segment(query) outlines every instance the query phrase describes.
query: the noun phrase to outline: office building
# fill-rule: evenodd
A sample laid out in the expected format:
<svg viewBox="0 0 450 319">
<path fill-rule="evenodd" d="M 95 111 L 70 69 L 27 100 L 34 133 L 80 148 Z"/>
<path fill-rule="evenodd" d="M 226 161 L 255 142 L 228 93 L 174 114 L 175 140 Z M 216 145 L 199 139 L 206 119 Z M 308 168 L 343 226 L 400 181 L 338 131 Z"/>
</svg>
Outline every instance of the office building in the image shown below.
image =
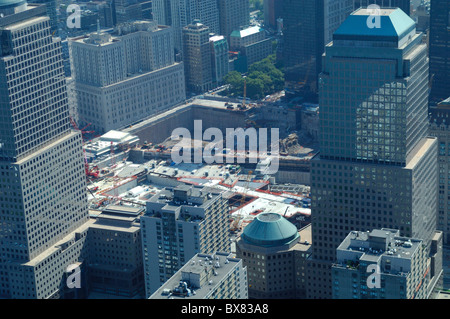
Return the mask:
<svg viewBox="0 0 450 319">
<path fill-rule="evenodd" d="M 171 26 L 173 28 L 174 36 L 174 45 L 177 52 L 182 54 L 183 46 L 183 40 L 182 31 L 185 26 L 194 23 L 194 20 L 198 20 L 205 26 L 209 27 L 211 33 L 220 34 L 220 28 L 218 4 L 217 0 L 153 0 L 152 5 L 153 15 L 154 19 L 160 24 Z"/>
<path fill-rule="evenodd" d="M 283 24 L 283 49 L 282 53 L 285 69 L 285 78 L 288 90 L 296 91 L 317 92 L 318 86 L 317 87 L 318 76 L 321 70 L 322 56 L 324 49 L 325 30 L 324 29 L 324 0 L 283 0 L 283 8 L 282 12 Z"/>
<path fill-rule="evenodd" d="M 244 26 L 248 26 L 250 22 L 250 7 L 249 0 L 218 0 L 219 17 L 220 27 L 220 34 L 228 38 L 233 31 L 239 29 Z"/>
<path fill-rule="evenodd" d="M 366 8 L 370 6 L 371 5 L 377 5 L 381 8 L 399 8 L 408 15 L 412 14 L 411 13 L 411 0 L 353 0 L 353 9 L 356 10 L 360 8 Z"/>
<path fill-rule="evenodd" d="M 0 292 L 1 298 L 27 299 L 68 298 L 67 293 L 74 292 L 77 288 L 70 289 L 66 282 L 72 272 L 68 266 L 82 267 L 87 253 L 84 246 L 88 227 L 88 213 L 81 133 L 71 130 L 60 39 L 52 36 L 50 22 L 45 6 L 20 0 L 0 1 L 0 40 L 1 44 L 0 57 L 0 128 L 0 205 L 2 209 L 0 213 Z"/>
<path fill-rule="evenodd" d="M 442 230 L 444 234 L 444 244 L 450 244 L 450 203 L 448 199 L 450 186 L 450 163 L 449 159 L 450 155 L 450 97 L 448 99 L 441 102 L 435 107 L 430 107 L 430 135 L 437 137 L 438 141 L 439 190 L 438 199 L 438 210 L 437 229 Z"/>
<path fill-rule="evenodd" d="M 41 4 L 45 4 L 47 11 L 47 15 L 49 16 L 50 20 L 50 25 L 52 33 L 56 33 L 58 29 L 57 5 L 57 0 L 32 0 L 28 2 L 30 3 Z"/>
<path fill-rule="evenodd" d="M 324 0 L 324 29 L 325 45 L 332 41 L 333 34 L 349 15 L 354 11 L 353 6 L 352 0 Z"/>
<path fill-rule="evenodd" d="M 118 25 L 112 34 L 104 32 L 96 32 L 89 35 L 71 39 L 70 43 L 71 61 L 71 69 L 75 84 L 79 116 L 91 124 L 91 128 L 98 134 L 102 134 L 108 131 L 125 127 L 175 105 L 185 100 L 184 73 L 183 64 L 174 62 L 172 33 L 169 27 L 157 25 L 154 21 L 138 21 L 131 23 Z"/>
<path fill-rule="evenodd" d="M 264 0 L 263 4 L 264 8 L 264 25 L 272 28 L 276 30 L 277 28 L 277 19 L 282 18 L 282 17 L 283 0 Z"/>
<path fill-rule="evenodd" d="M 180 299 L 184 300 L 197 299 L 225 299 L 229 300 L 236 299 L 248 299 L 248 291 L 246 267 L 243 264 L 241 259 L 235 257 L 228 252 L 216 252 L 211 254 L 196 254 L 162 286 L 156 292 L 151 295 L 149 299 Z"/>
<path fill-rule="evenodd" d="M 140 299 L 144 297 L 145 293 L 143 270 L 142 243 L 141 239 L 140 226 L 138 222 L 140 216 L 145 211 L 144 207 L 134 207 L 109 205 L 95 218 L 95 222 L 89 227 L 88 235 L 87 239 L 89 244 L 90 254 L 88 265 L 89 298 L 99 298 L 106 299 L 113 298 Z"/>
<path fill-rule="evenodd" d="M 170 190 L 165 190 L 153 196 L 147 203 L 147 210 L 145 215 L 140 218 L 143 246 L 145 283 L 147 297 L 154 293 L 158 288 L 168 280 L 188 261 L 197 253 L 204 253 L 211 254 L 217 251 L 230 252 L 228 213 L 227 204 L 221 193 L 213 189 L 203 188 L 199 189 L 188 185 L 182 185 Z"/>
<path fill-rule="evenodd" d="M 196 20 L 191 24 L 183 28 L 183 36 L 184 56 L 183 60 L 185 69 L 186 88 L 188 92 L 201 93 L 206 92 L 214 87 L 213 83 L 212 58 L 210 39 L 210 28 Z"/>
<path fill-rule="evenodd" d="M 223 78 L 228 74 L 229 70 L 229 50 L 228 43 L 227 39 L 223 36 L 214 36 L 209 39 L 211 46 L 212 61 L 211 59 L 212 67 L 212 78 L 213 82 L 216 87 L 223 83 Z"/>
<path fill-rule="evenodd" d="M 143 13 L 141 5 L 137 0 L 114 0 L 114 8 L 115 18 L 114 23 L 115 25 L 124 23 L 126 22 L 139 21 L 143 19 Z"/>
<path fill-rule="evenodd" d="M 431 274 L 428 262 L 428 255 L 422 240 L 406 237 L 401 237 L 399 231 L 385 228 L 373 230 L 370 232 L 352 231 L 337 248 L 337 261 L 332 267 L 333 289 L 333 299 L 425 299 L 429 296 L 427 290 Z"/>
<path fill-rule="evenodd" d="M 450 96 L 450 53 L 450 17 L 450 0 L 432 0 L 430 10 L 429 48 L 430 68 L 430 83 L 431 81 L 430 104 L 434 105 L 446 99 Z"/>
<path fill-rule="evenodd" d="M 252 26 L 250 27 L 246 27 L 233 31 L 230 36 L 230 47 L 232 51 L 237 51 L 241 53 L 240 60 L 242 67 L 235 67 L 236 70 L 242 72 L 242 73 L 247 72 L 249 66 L 254 63 L 268 57 L 272 52 L 272 38 L 267 38 L 264 29 L 258 26 Z"/>
<path fill-rule="evenodd" d="M 300 266 L 298 255 L 305 254 L 307 250 L 310 246 L 306 243 L 304 238 L 301 238 L 296 226 L 280 215 L 275 213 L 259 213 L 244 229 L 242 234 L 238 239 L 236 243 L 236 255 L 243 260 L 243 264 L 247 269 L 249 299 L 287 299 L 304 297 L 304 289 L 301 289 L 301 283 L 296 281 L 301 277 L 299 270 Z"/>
<path fill-rule="evenodd" d="M 320 78 L 320 155 L 311 161 L 312 208 L 315 217 L 312 221 L 312 231 L 313 253 L 311 258 L 310 277 L 316 279 L 311 281 L 310 298 L 331 298 L 331 264 L 335 259 L 335 250 L 351 230 L 369 231 L 384 228 L 399 229 L 401 236 L 421 239 L 429 252 L 432 238 L 436 229 L 437 207 L 437 139 L 428 137 L 428 61 L 426 45 L 422 43 L 422 34 L 416 32 L 414 21 L 399 9 L 381 9 L 380 20 L 383 28 L 369 28 L 366 22 L 371 13 L 366 9 L 359 9 L 350 15 L 334 34 L 332 43 L 327 45 L 323 61 L 323 68 Z"/>
</svg>

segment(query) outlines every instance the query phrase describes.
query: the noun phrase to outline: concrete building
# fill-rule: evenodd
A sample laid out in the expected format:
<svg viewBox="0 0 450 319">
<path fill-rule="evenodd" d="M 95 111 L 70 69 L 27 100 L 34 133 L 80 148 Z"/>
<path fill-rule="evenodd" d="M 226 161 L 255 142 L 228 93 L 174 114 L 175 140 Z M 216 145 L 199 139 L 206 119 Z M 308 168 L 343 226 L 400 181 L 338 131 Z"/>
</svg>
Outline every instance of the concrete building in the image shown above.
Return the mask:
<svg viewBox="0 0 450 319">
<path fill-rule="evenodd" d="M 0 213 L 0 292 L 1 298 L 27 299 L 68 298 L 67 292 L 78 290 L 69 288 L 66 283 L 72 271 L 69 266 L 83 268 L 83 262 L 86 257 L 85 242 L 88 225 L 88 214 L 81 134 L 71 130 L 66 85 L 63 67 L 60 38 L 52 37 L 49 18 L 45 6 L 18 0 L 0 2 L 0 30 L 1 36 L 0 63 L 0 143 L 0 205 L 2 209 Z"/>
<path fill-rule="evenodd" d="M 332 41 L 333 34 L 338 28 L 345 20 L 354 10 L 353 5 L 353 0 L 324 0 L 324 43 L 325 45 Z"/>
<path fill-rule="evenodd" d="M 450 57 L 449 53 L 450 49 L 450 17 L 450 0 L 432 0 L 430 10 L 429 48 L 430 66 L 430 78 L 431 82 L 430 103 L 435 104 L 448 98 L 450 94 L 450 83 L 449 79 L 450 75 Z"/>
<path fill-rule="evenodd" d="M 264 0 L 263 4 L 264 8 L 264 25 L 269 26 L 275 30 L 277 29 L 277 19 L 282 18 L 282 17 L 283 0 Z"/>
<path fill-rule="evenodd" d="M 169 108 L 185 100 L 184 74 L 183 65 L 174 62 L 172 30 L 165 26 L 159 26 L 153 21 L 140 21 L 127 24 L 118 25 L 113 34 L 98 32 L 89 35 L 71 39 L 70 44 L 72 76 L 75 80 L 75 86 L 78 104 L 78 112 L 81 118 L 92 124 L 91 128 L 99 135 L 110 130 L 119 129 Z"/>
<path fill-rule="evenodd" d="M 335 258 L 335 250 L 351 230 L 368 230 L 384 228 L 399 229 L 401 236 L 421 239 L 430 254 L 431 240 L 436 229 L 437 207 L 437 139 L 428 137 L 428 89 L 427 50 L 422 41 L 422 34 L 416 32 L 414 21 L 399 9 L 383 9 L 380 16 L 384 28 L 371 29 L 365 24 L 371 11 L 360 9 L 351 14 L 334 34 L 333 42 L 327 45 L 321 74 L 320 107 L 320 155 L 311 161 L 311 181 L 312 199 L 311 208 L 316 218 L 312 219 L 313 241 L 313 252 L 311 260 L 311 277 L 315 278 L 309 290 L 310 298 L 331 298 L 331 264 Z"/>
<path fill-rule="evenodd" d="M 212 57 L 210 40 L 210 28 L 197 20 L 183 28 L 183 33 L 184 59 L 186 86 L 188 92 L 201 93 L 206 92 L 214 87 L 213 82 Z"/>
<path fill-rule="evenodd" d="M 310 247 L 308 243 L 305 239 L 301 239 L 297 228 L 282 216 L 275 213 L 261 213 L 256 216 L 254 220 L 247 225 L 236 243 L 236 255 L 243 260 L 243 263 L 247 268 L 249 299 L 280 299 L 299 298 L 305 296 L 304 282 L 300 282 L 301 276 L 301 267 L 305 268 L 300 261 L 306 260 L 305 253 Z"/>
<path fill-rule="evenodd" d="M 149 299 L 181 299 L 185 300 L 194 299 L 247 299 L 248 295 L 247 275 L 246 268 L 243 264 L 241 259 L 235 257 L 227 252 L 216 252 L 211 254 L 196 254 L 162 286 L 156 292 L 151 295 Z"/>
<path fill-rule="evenodd" d="M 133 21 L 139 21 L 143 19 L 142 12 L 141 4 L 135 0 L 114 0 L 114 23 L 115 25 Z"/>
<path fill-rule="evenodd" d="M 230 36 L 230 49 L 233 51 L 240 51 L 242 55 L 241 55 L 240 59 L 244 59 L 243 69 L 236 69 L 241 72 L 246 72 L 249 66 L 254 63 L 259 61 L 269 56 L 272 52 L 272 39 L 266 38 L 266 34 L 264 30 L 258 26 L 252 26 L 250 27 L 244 27 L 238 30 L 233 31 Z"/>
<path fill-rule="evenodd" d="M 169 279 L 191 258 L 198 253 L 206 253 L 210 254 L 216 251 L 230 251 L 228 216 L 228 209 L 225 200 L 220 192 L 213 189 L 204 188 L 200 189 L 186 185 L 182 185 L 169 190 L 162 191 L 151 198 L 147 203 L 147 210 L 145 215 L 141 217 L 141 227 L 143 246 L 145 281 L 147 298 Z"/>
<path fill-rule="evenodd" d="M 89 298 L 101 298 L 105 299 L 114 298 L 124 298 L 126 299 L 143 298 L 145 294 L 145 289 L 143 269 L 142 243 L 141 238 L 140 227 L 138 220 L 140 216 L 145 211 L 144 207 L 133 207 L 109 205 L 97 216 L 95 221 L 89 228 L 87 239 L 89 244 L 90 254 L 88 262 L 88 268 Z"/>
<path fill-rule="evenodd" d="M 218 0 L 219 17 L 220 27 L 220 34 L 226 37 L 227 39 L 234 30 L 238 30 L 244 26 L 248 26 L 250 22 L 250 5 L 249 0 Z"/>
<path fill-rule="evenodd" d="M 370 232 L 352 231 L 337 248 L 337 262 L 332 266 L 333 286 L 333 299 L 426 299 L 430 270 L 426 250 L 422 240 L 406 237 L 400 237 L 400 231 L 384 228 Z"/>
</svg>

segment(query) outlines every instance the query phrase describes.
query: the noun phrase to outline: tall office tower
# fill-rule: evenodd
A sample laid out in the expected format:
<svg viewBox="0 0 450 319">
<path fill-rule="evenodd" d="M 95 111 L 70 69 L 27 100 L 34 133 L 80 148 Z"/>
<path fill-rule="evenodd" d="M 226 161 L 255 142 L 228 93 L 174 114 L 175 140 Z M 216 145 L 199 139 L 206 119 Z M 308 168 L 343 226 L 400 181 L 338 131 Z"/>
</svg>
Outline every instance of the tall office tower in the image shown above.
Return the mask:
<svg viewBox="0 0 450 319">
<path fill-rule="evenodd" d="M 250 21 L 250 7 L 249 0 L 218 0 L 219 17 L 220 27 L 220 34 L 228 38 L 233 30 L 239 30 L 243 26 L 249 25 Z"/>
<path fill-rule="evenodd" d="M 311 298 L 331 298 L 331 264 L 335 259 L 335 249 L 351 230 L 371 231 L 376 228 L 399 229 L 401 236 L 422 239 L 428 250 L 436 228 L 437 204 L 437 139 L 428 137 L 428 61 L 426 45 L 422 43 L 422 33 L 416 33 L 415 22 L 400 9 L 385 9 L 380 12 L 381 28 L 370 28 L 367 21 L 371 14 L 368 9 L 359 9 L 350 15 L 334 34 L 332 43 L 327 45 L 324 57 L 323 70 L 320 77 L 320 155 L 311 161 L 312 210 L 315 216 L 312 222 L 312 233 L 313 251 L 311 263 L 311 287 L 309 291 Z"/>
<path fill-rule="evenodd" d="M 301 237 L 297 227 L 282 216 L 275 213 L 260 213 L 249 225 L 245 227 L 243 232 L 236 242 L 236 253 L 237 257 L 242 259 L 244 265 L 247 269 L 249 288 L 249 299 L 283 299 L 298 298 L 304 296 L 304 289 L 298 284 L 297 279 L 300 276 L 302 263 L 297 262 L 303 260 L 298 255 L 304 254 L 310 246 L 304 244 L 305 239 Z"/>
<path fill-rule="evenodd" d="M 197 254 L 192 258 L 175 274 L 162 286 L 154 293 L 148 299 L 183 299 L 183 301 L 191 299 L 248 299 L 248 289 L 246 268 L 243 264 L 242 260 L 227 252 L 218 252 L 211 254 Z"/>
<path fill-rule="evenodd" d="M 95 222 L 90 226 L 87 239 L 89 244 L 90 256 L 87 269 L 89 288 L 90 293 L 88 298 L 103 299 L 116 298 L 139 299 L 144 297 L 145 291 L 143 268 L 142 245 L 139 221 L 139 217 L 144 211 L 144 207 L 134 207 L 109 205 L 95 218 Z"/>
<path fill-rule="evenodd" d="M 92 124 L 92 128 L 99 134 L 112 130 L 121 128 L 150 116 L 160 111 L 165 110 L 185 100 L 184 74 L 183 65 L 174 62 L 172 30 L 168 27 L 159 25 L 152 21 L 136 21 L 132 23 L 118 25 L 113 33 L 96 32 L 89 35 L 71 39 L 70 44 L 72 75 L 75 80 L 76 93 L 78 104 L 78 112 L 80 117 Z"/>
<path fill-rule="evenodd" d="M 337 248 L 337 261 L 332 267 L 333 289 L 333 299 L 427 299 L 429 295 L 428 289 L 430 278 L 433 274 L 428 263 L 428 255 L 422 240 L 406 237 L 401 237 L 398 230 L 384 228 L 374 230 L 370 232 L 352 231 Z M 434 261 L 438 264 L 442 264 L 442 249 L 441 255 Z M 374 277 L 372 269 L 378 269 L 377 273 L 378 277 Z M 442 240 L 441 235 L 436 241 Z"/>
<path fill-rule="evenodd" d="M 301 83 L 302 88 L 307 91 L 317 92 L 317 87 L 318 75 L 321 71 L 322 55 L 324 48 L 324 0 L 283 0 L 283 58 L 285 66 L 285 78 L 289 89 L 292 83 L 293 89 Z"/>
<path fill-rule="evenodd" d="M 170 190 L 164 190 L 152 197 L 147 203 L 147 210 L 145 215 L 141 217 L 141 227 L 144 262 L 144 272 L 147 298 L 170 278 L 191 258 L 198 253 L 204 253 L 211 254 L 217 251 L 227 252 L 231 250 L 229 238 L 228 210 L 226 202 L 221 193 L 213 189 L 199 189 L 187 185 L 183 185 Z"/>
<path fill-rule="evenodd" d="M 67 267 L 83 260 L 84 254 L 83 246 L 87 229 L 88 213 L 81 133 L 71 130 L 60 39 L 51 36 L 50 21 L 44 5 L 28 4 L 24 0 L 4 1 L 0 3 L 0 84 L 0 177 L 0 245 L 0 296 L 7 298 L 55 298 L 63 296 L 66 286 Z"/>
<path fill-rule="evenodd" d="M 411 0 L 353 0 L 353 9 L 355 10 L 362 7 L 366 8 L 374 3 L 382 8 L 399 8 L 408 15 L 412 14 L 411 13 Z"/>
<path fill-rule="evenodd" d="M 29 3 L 41 4 L 45 4 L 46 5 L 47 13 L 50 19 L 50 26 L 52 33 L 56 33 L 58 30 L 58 26 L 57 5 L 57 1 L 55 0 L 30 0 Z"/>
<path fill-rule="evenodd" d="M 212 67 L 212 78 L 214 86 L 218 86 L 223 82 L 223 78 L 228 74 L 229 70 L 229 48 L 227 39 L 223 36 L 214 36 L 209 39 L 211 47 L 212 61 L 211 59 Z"/>
<path fill-rule="evenodd" d="M 432 84 L 430 96 L 430 102 L 436 103 L 446 99 L 450 96 L 450 41 L 450 0 L 431 0 L 430 17 L 429 45 L 430 67 L 430 75 Z"/>
<path fill-rule="evenodd" d="M 332 41 L 333 34 L 338 28 L 353 11 L 353 0 L 324 0 L 324 29 L 325 45 Z"/>
<path fill-rule="evenodd" d="M 263 4 L 264 8 L 264 24 L 276 30 L 277 28 L 277 19 L 282 18 L 283 18 L 282 10 L 283 6 L 283 0 L 264 0 Z"/>
<path fill-rule="evenodd" d="M 438 138 L 438 146 L 439 184 L 438 215 L 437 228 L 444 232 L 444 244 L 450 244 L 450 202 L 448 199 L 450 187 L 450 96 L 448 99 L 438 103 L 436 107 L 430 107 L 430 135 L 434 136 Z"/>
<path fill-rule="evenodd" d="M 177 52 L 182 53 L 183 48 L 182 29 L 196 20 L 200 20 L 201 23 L 209 27 L 211 33 L 220 34 L 220 30 L 219 13 L 217 0 L 153 0 L 153 18 L 160 24 L 172 26 L 174 34 L 174 45 Z"/>
<path fill-rule="evenodd" d="M 210 28 L 197 21 L 193 21 L 195 22 L 183 28 L 183 48 L 184 55 L 183 59 L 185 70 L 186 88 L 188 92 L 203 93 L 213 88 L 213 81 L 211 45 L 209 40 L 210 36 Z"/>
</svg>

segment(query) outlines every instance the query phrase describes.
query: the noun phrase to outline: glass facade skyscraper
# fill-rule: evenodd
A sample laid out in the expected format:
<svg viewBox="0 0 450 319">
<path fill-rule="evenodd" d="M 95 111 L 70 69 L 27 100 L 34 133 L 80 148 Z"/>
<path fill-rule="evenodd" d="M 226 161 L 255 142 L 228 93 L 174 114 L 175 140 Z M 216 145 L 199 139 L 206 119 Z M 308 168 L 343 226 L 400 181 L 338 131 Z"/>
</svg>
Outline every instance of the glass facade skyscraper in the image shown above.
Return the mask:
<svg viewBox="0 0 450 319">
<path fill-rule="evenodd" d="M 381 28 L 370 28 L 367 22 L 371 13 L 366 9 L 358 9 L 334 32 L 333 43 L 326 45 L 322 72 L 319 80 L 321 143 L 319 156 L 312 160 L 311 182 L 312 200 L 312 232 L 313 252 L 310 271 L 311 285 L 309 292 L 310 298 L 331 298 L 331 265 L 336 257 L 336 248 L 351 230 L 368 231 L 383 227 L 399 229 L 402 236 L 420 238 L 429 247 L 436 227 L 437 203 L 437 139 L 428 138 L 427 110 L 428 90 L 428 61 L 426 45 L 422 43 L 422 33 L 416 33 L 415 22 L 399 9 L 382 9 L 380 18 Z"/>
</svg>

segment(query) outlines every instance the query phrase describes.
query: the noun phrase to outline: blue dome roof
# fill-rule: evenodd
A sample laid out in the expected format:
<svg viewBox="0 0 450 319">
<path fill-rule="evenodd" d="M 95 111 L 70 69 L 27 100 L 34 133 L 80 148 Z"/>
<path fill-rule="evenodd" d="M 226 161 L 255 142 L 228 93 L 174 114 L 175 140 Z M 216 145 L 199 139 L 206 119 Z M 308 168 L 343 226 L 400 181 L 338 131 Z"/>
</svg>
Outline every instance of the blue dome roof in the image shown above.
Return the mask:
<svg viewBox="0 0 450 319">
<path fill-rule="evenodd" d="M 241 237 L 246 243 L 258 246 L 267 247 L 273 247 L 280 246 L 291 243 L 293 241 L 298 239 L 299 235 L 296 226 L 280 215 L 275 213 L 261 213 L 249 224 L 245 227 Z"/>
</svg>

